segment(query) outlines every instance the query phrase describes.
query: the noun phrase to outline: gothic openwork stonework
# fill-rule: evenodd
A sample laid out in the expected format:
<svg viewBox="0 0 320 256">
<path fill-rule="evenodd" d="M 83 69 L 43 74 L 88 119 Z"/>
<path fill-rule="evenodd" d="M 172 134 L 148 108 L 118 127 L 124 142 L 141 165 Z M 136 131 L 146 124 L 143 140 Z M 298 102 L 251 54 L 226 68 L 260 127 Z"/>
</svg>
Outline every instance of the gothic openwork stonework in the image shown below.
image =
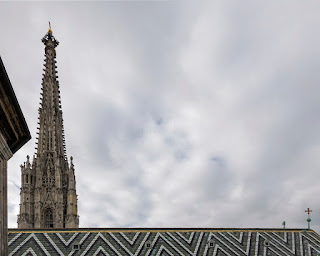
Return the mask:
<svg viewBox="0 0 320 256">
<path fill-rule="evenodd" d="M 36 152 L 33 156 L 32 162 L 27 155 L 27 160 L 21 167 L 21 172 L 20 213 L 18 216 L 18 228 L 78 228 L 79 224 L 79 217 L 77 211 L 77 200 L 75 174 L 72 156 L 70 159 L 70 165 L 67 158 L 64 135 L 63 121 L 58 78 L 56 68 L 56 53 L 55 49 L 59 43 L 53 35 L 50 28 L 42 40 L 45 46 L 45 55 L 44 72 L 42 82 L 41 102 L 40 102 Z"/>
</svg>

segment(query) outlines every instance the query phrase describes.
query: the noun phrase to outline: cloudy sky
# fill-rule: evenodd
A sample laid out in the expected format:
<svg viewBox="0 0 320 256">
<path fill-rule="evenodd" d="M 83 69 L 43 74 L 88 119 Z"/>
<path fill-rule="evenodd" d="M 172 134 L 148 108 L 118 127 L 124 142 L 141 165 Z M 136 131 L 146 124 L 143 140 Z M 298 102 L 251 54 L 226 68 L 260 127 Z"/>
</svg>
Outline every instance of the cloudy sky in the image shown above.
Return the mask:
<svg viewBox="0 0 320 256">
<path fill-rule="evenodd" d="M 157 1 L 49 2 L 0 2 L 0 53 L 33 137 L 9 162 L 9 227 L 14 228 L 19 210 L 20 164 L 24 162 L 27 154 L 32 156 L 34 152 L 44 53 L 44 47 L 41 41 L 51 20 L 54 36 L 61 42 L 57 49 L 57 59 L 66 137 L 67 155 L 74 157 L 81 227 L 266 227 L 279 227 L 285 219 L 289 228 L 303 228 L 307 226 L 305 208 L 312 208 L 312 228 L 320 232 L 320 101 L 320 33 L 320 1 Z"/>
</svg>

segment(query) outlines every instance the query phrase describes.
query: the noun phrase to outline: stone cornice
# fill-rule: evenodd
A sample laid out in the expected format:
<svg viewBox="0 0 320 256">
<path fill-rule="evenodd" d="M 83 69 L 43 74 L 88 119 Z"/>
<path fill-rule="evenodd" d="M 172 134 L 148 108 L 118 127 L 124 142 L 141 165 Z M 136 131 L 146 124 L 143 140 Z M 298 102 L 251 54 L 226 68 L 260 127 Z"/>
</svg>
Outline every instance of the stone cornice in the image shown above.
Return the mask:
<svg viewBox="0 0 320 256">
<path fill-rule="evenodd" d="M 4 160 L 9 160 L 12 156 L 13 155 L 4 137 L 0 131 L 0 157 Z"/>
</svg>

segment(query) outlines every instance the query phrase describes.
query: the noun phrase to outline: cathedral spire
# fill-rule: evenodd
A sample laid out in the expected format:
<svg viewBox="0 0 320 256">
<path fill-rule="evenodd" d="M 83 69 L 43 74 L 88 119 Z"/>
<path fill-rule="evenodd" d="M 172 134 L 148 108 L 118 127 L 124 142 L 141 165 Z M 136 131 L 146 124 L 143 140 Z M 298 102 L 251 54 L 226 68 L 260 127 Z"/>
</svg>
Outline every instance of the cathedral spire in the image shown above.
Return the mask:
<svg viewBox="0 0 320 256">
<path fill-rule="evenodd" d="M 18 217 L 18 228 L 74 228 L 78 227 L 77 202 L 77 198 L 75 184 L 74 168 L 72 160 L 70 169 L 67 157 L 65 144 L 62 111 L 56 61 L 56 52 L 55 48 L 59 45 L 58 41 L 53 35 L 50 22 L 48 31 L 42 39 L 45 46 L 45 56 L 40 100 L 38 128 L 36 143 L 36 153 L 30 165 L 29 155 L 26 162 L 21 168 L 22 181 L 21 188 L 21 194 L 20 214 Z"/>
<path fill-rule="evenodd" d="M 64 140 L 64 134 L 62 112 L 58 77 L 56 69 L 56 53 L 55 49 L 59 43 L 52 34 L 51 25 L 48 31 L 42 40 L 45 46 L 45 55 L 44 72 L 42 80 L 41 97 L 39 112 L 39 132 L 37 140 L 37 155 L 50 152 L 61 158 L 62 157 L 66 160 L 66 150 Z"/>
</svg>

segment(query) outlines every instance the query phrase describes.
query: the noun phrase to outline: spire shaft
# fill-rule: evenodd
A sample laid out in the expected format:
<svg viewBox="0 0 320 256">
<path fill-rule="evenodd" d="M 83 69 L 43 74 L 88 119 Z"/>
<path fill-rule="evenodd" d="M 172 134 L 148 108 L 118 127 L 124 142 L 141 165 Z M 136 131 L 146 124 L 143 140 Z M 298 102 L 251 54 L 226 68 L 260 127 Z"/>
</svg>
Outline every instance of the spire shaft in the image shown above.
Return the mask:
<svg viewBox="0 0 320 256">
<path fill-rule="evenodd" d="M 63 142 L 64 133 L 63 128 L 63 123 L 60 95 L 59 85 L 56 68 L 56 53 L 55 49 L 59 43 L 54 37 L 50 28 L 48 32 L 42 40 L 45 45 L 45 55 L 44 72 L 42 80 L 42 89 L 40 106 L 39 111 L 39 135 L 37 143 L 38 146 L 37 151 L 37 155 L 46 152 L 50 152 L 60 157 L 66 158 L 65 151 L 65 146 Z"/>
</svg>

